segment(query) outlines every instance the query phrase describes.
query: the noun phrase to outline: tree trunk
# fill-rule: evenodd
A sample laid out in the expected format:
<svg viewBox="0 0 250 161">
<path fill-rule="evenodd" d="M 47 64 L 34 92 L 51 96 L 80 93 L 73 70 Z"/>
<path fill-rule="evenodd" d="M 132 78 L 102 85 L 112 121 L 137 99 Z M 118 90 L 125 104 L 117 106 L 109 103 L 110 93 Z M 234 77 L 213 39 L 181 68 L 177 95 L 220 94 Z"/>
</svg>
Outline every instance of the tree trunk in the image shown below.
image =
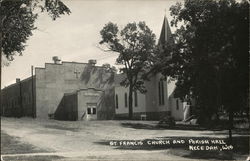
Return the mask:
<svg viewBox="0 0 250 161">
<path fill-rule="evenodd" d="M 232 136 L 233 122 L 233 111 L 231 110 L 229 110 L 229 141 L 231 145 L 232 143 Z"/>
<path fill-rule="evenodd" d="M 2 37 L 3 35 L 1 30 L 0 32 L 0 105 L 1 115 L 5 115 L 3 113 L 4 109 L 3 111 L 2 107 L 3 109 L 2 104 L 2 92 L 1 94 L 2 90 L 1 88 L 3 87 L 1 85 L 2 81 L 1 83 L 2 77 Z M 2 23 L 2 20 L 1 21 Z"/>
<path fill-rule="evenodd" d="M 131 84 L 129 87 L 129 119 L 133 119 L 133 90 Z"/>
<path fill-rule="evenodd" d="M 2 31 L 3 27 L 3 23 L 6 18 L 6 16 L 4 16 L 0 15 L 0 109 L 1 115 L 5 115 L 2 113 L 4 113 L 4 109 L 1 108 L 3 108 L 2 103 L 2 85 L 1 87 L 2 80 L 1 82 L 2 78 L 2 58 L 3 52 L 2 54 L 3 50 L 2 52 L 3 37 L 3 29 Z M 1 8 L 1 4 L 0 2 L 0 6 Z"/>
</svg>

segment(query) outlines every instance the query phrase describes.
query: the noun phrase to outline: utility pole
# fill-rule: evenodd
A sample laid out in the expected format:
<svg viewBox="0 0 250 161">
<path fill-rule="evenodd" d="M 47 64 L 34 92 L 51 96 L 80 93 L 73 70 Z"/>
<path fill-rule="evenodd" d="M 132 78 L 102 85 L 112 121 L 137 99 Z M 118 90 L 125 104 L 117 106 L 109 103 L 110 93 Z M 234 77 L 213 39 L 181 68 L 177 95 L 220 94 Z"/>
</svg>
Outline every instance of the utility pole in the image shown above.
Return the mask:
<svg viewBox="0 0 250 161">
<path fill-rule="evenodd" d="M 34 100 L 34 79 L 33 68 L 33 64 L 31 67 L 31 73 L 32 85 L 31 89 L 32 87 L 31 91 L 32 95 L 32 117 L 35 118 L 36 116 L 35 106 L 34 103 L 35 103 Z"/>
<path fill-rule="evenodd" d="M 23 105 L 22 99 L 23 101 L 22 92 L 22 84 L 20 79 L 18 83 L 19 83 L 19 93 L 20 91 L 19 96 L 19 101 L 21 110 L 20 113 L 20 117 L 21 117 L 25 116 L 22 114 L 24 114 Z"/>
</svg>

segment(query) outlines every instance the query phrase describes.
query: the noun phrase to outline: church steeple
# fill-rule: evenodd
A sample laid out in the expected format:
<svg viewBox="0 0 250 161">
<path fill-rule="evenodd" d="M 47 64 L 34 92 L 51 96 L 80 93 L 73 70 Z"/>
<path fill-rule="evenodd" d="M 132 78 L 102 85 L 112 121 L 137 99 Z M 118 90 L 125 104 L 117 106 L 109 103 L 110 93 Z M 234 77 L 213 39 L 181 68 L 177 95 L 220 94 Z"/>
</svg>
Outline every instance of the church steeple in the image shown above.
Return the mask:
<svg viewBox="0 0 250 161">
<path fill-rule="evenodd" d="M 168 21 L 166 16 L 165 14 L 163 23 L 160 36 L 159 40 L 158 45 L 165 45 L 168 41 L 168 43 L 172 43 L 173 41 L 172 35 Z"/>
</svg>

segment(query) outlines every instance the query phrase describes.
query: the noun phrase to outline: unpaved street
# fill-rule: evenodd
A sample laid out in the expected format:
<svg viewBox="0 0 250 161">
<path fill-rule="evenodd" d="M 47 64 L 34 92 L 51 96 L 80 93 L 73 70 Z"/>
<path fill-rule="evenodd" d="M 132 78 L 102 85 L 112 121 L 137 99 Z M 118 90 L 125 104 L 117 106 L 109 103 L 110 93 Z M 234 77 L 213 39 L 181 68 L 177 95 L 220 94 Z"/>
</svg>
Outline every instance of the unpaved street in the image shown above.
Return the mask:
<svg viewBox="0 0 250 161">
<path fill-rule="evenodd" d="M 18 139 L 22 143 L 28 144 L 32 145 L 38 149 L 42 149 L 41 152 L 37 152 L 24 154 L 8 154 L 11 156 L 21 156 L 25 155 L 29 156 L 34 155 L 42 155 L 47 156 L 52 155 L 61 156 L 65 160 L 100 159 L 113 160 L 122 159 L 126 160 L 130 159 L 139 160 L 187 160 L 189 159 L 174 155 L 168 152 L 168 149 L 145 150 L 121 149 L 105 144 L 101 144 L 104 142 L 108 142 L 112 140 L 134 140 L 153 139 L 161 137 L 184 136 L 217 137 L 225 138 L 225 133 L 217 134 L 211 131 L 205 131 L 177 130 L 155 129 L 145 128 L 148 125 L 154 125 L 158 122 L 148 121 L 78 121 L 74 122 L 68 121 L 44 120 L 25 118 L 20 119 L 8 118 L 1 118 L 1 130 L 7 134 Z M 144 124 L 144 128 L 134 128 L 127 126 L 129 122 L 135 124 L 137 123 Z M 6 154 L 2 154 L 3 156 L 7 156 Z"/>
</svg>

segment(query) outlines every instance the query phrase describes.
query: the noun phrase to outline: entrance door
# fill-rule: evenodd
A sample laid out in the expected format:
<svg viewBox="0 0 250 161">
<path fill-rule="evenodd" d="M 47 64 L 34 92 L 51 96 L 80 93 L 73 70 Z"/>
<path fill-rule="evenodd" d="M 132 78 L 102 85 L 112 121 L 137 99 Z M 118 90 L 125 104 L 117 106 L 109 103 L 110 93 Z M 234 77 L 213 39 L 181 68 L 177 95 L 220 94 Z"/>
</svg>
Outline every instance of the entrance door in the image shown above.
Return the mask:
<svg viewBox="0 0 250 161">
<path fill-rule="evenodd" d="M 87 103 L 87 112 L 86 110 L 87 116 L 87 120 L 96 120 L 97 118 L 97 104 L 95 103 Z"/>
</svg>

